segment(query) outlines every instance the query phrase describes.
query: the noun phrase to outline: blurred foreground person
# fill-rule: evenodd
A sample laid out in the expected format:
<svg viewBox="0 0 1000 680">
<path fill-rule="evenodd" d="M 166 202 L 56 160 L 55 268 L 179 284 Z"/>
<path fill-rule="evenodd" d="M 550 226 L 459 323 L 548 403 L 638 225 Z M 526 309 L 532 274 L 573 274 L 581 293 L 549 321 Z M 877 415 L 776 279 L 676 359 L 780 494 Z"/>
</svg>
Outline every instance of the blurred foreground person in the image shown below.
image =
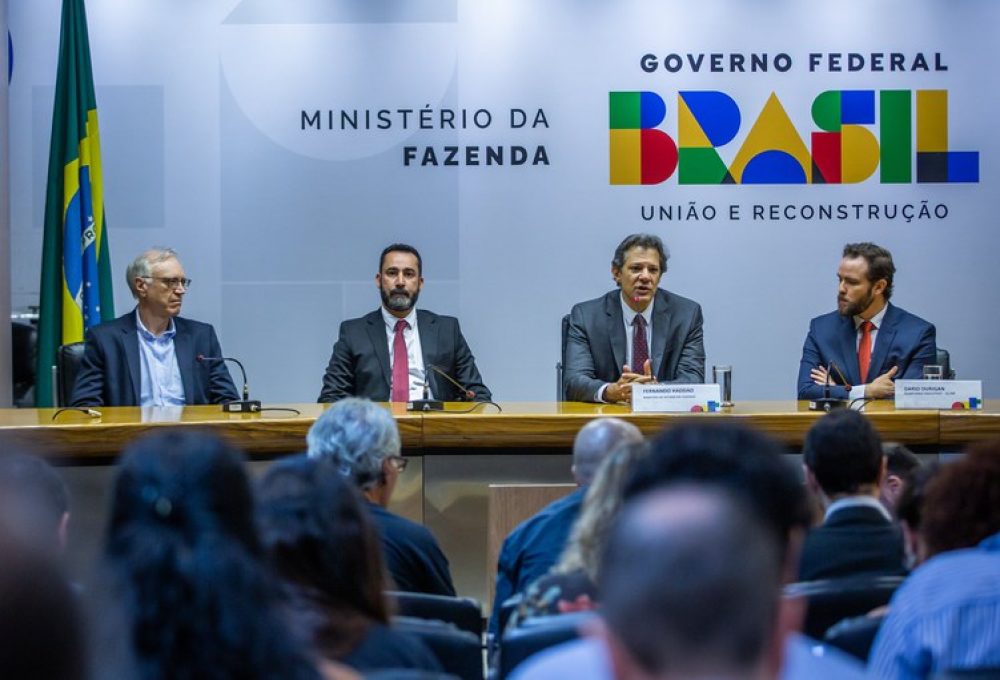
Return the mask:
<svg viewBox="0 0 1000 680">
<path fill-rule="evenodd" d="M 357 492 L 328 461 L 297 456 L 274 463 L 258 484 L 259 511 L 262 539 L 275 569 L 291 588 L 295 609 L 309 624 L 315 645 L 324 656 L 362 671 L 412 668 L 440 671 L 440 665 L 420 640 L 389 628 L 389 608 L 384 594 L 385 588 L 381 546 Z"/>
<path fill-rule="evenodd" d="M 262 562 L 262 551 L 255 531 L 253 498 L 241 455 L 219 438 L 205 434 L 172 431 L 140 439 L 126 448 L 114 485 L 103 563 L 101 622 L 106 624 L 99 643 L 97 677 L 151 680 L 216 678 L 312 680 L 319 677 L 318 661 L 290 627 L 280 599 L 280 589 Z"/>
<path fill-rule="evenodd" d="M 64 481 L 56 469 L 39 457 L 15 451 L 4 451 L 0 458 L 0 523 L 13 535 L 53 557 L 60 559 L 65 552 L 70 518 L 68 490 Z"/>
</svg>

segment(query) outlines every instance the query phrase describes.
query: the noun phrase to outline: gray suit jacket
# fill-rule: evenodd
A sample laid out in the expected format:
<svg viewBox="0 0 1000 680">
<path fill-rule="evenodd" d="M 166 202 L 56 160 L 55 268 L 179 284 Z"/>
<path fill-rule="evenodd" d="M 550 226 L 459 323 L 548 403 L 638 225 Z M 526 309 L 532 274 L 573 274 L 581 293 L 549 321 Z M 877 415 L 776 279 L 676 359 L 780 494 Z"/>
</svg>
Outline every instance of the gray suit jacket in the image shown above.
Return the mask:
<svg viewBox="0 0 1000 680">
<path fill-rule="evenodd" d="M 566 398 L 572 401 L 593 401 L 602 384 L 613 382 L 620 377 L 626 358 L 626 337 L 620 299 L 620 290 L 616 289 L 599 298 L 574 305 L 570 315 L 564 371 Z M 705 365 L 702 312 L 699 303 L 658 288 L 653 308 L 651 358 L 653 374 L 659 382 L 704 383 Z"/>
</svg>

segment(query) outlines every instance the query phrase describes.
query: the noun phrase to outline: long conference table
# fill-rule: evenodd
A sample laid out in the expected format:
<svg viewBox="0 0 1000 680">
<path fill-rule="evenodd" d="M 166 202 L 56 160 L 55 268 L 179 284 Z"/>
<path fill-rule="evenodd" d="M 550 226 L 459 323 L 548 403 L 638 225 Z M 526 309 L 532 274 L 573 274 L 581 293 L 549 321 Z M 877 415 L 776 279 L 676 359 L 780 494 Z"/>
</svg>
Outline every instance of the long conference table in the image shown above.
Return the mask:
<svg viewBox="0 0 1000 680">
<path fill-rule="evenodd" d="M 800 451 L 808 430 L 821 414 L 809 411 L 805 401 L 749 401 L 717 413 L 633 414 L 627 406 L 575 403 L 501 402 L 502 412 L 492 405 L 447 404 L 444 412 L 414 413 L 397 404 L 384 405 L 393 411 L 400 432 L 404 453 L 410 460 L 393 497 L 392 509 L 431 528 L 449 559 L 458 593 L 483 600 L 487 595 L 487 492 L 491 483 L 570 483 L 570 448 L 577 431 L 591 419 L 613 415 L 635 423 L 647 436 L 682 422 L 736 421 L 758 427 L 788 444 L 790 454 Z M 40 452 L 60 464 L 69 483 L 74 511 L 70 558 L 82 573 L 98 550 L 116 458 L 131 439 L 167 428 L 198 428 L 224 436 L 248 453 L 254 473 L 264 468 L 267 460 L 304 450 L 307 429 L 328 406 L 319 404 L 264 404 L 297 411 L 268 411 L 252 414 L 225 414 L 218 405 L 172 409 L 99 408 L 99 418 L 69 410 L 56 415 L 55 409 L 0 409 L 0 451 L 12 445 Z M 886 441 L 902 442 L 921 452 L 959 451 L 968 443 L 1000 435 L 1000 400 L 988 400 L 983 411 L 896 410 L 891 402 L 872 402 L 863 410 Z"/>
</svg>

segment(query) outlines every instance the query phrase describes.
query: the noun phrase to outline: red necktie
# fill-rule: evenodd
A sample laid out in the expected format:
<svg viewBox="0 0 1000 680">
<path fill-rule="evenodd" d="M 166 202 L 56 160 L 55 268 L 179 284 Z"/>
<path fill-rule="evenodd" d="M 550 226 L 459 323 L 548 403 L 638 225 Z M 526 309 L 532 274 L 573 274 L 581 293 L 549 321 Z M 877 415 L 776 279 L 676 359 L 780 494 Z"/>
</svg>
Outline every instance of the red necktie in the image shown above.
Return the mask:
<svg viewBox="0 0 1000 680">
<path fill-rule="evenodd" d="M 393 345 L 392 379 L 391 402 L 409 402 L 409 371 L 407 350 L 404 337 L 404 330 L 410 326 L 405 319 L 399 319 L 396 324 Z"/>
<path fill-rule="evenodd" d="M 648 346 L 646 334 L 646 322 L 642 314 L 636 314 L 633 319 L 632 367 L 632 372 L 642 374 L 644 371 L 644 364 L 649 358 Z"/>
<path fill-rule="evenodd" d="M 874 323 L 868 321 L 863 321 L 860 327 L 861 333 L 858 349 L 858 354 L 859 370 L 862 383 L 867 384 L 867 379 L 871 358 L 872 344 L 871 331 L 875 329 Z"/>
</svg>

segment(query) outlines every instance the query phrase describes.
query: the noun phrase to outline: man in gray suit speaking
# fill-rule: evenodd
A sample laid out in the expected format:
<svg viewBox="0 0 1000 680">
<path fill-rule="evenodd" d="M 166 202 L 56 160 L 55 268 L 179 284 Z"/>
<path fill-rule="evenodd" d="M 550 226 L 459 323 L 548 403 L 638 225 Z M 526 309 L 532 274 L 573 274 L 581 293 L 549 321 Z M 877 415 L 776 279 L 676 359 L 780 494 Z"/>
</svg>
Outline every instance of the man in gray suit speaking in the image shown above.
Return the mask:
<svg viewBox="0 0 1000 680">
<path fill-rule="evenodd" d="M 704 383 L 705 360 L 702 310 L 696 302 L 658 287 L 670 255 L 659 237 L 647 234 L 634 234 L 625 238 L 617 247 L 611 265 L 611 272 L 618 288 L 598 298 L 575 305 L 570 314 L 565 363 L 565 395 L 568 400 L 598 402 L 630 402 L 632 384 L 653 382 Z"/>
</svg>

